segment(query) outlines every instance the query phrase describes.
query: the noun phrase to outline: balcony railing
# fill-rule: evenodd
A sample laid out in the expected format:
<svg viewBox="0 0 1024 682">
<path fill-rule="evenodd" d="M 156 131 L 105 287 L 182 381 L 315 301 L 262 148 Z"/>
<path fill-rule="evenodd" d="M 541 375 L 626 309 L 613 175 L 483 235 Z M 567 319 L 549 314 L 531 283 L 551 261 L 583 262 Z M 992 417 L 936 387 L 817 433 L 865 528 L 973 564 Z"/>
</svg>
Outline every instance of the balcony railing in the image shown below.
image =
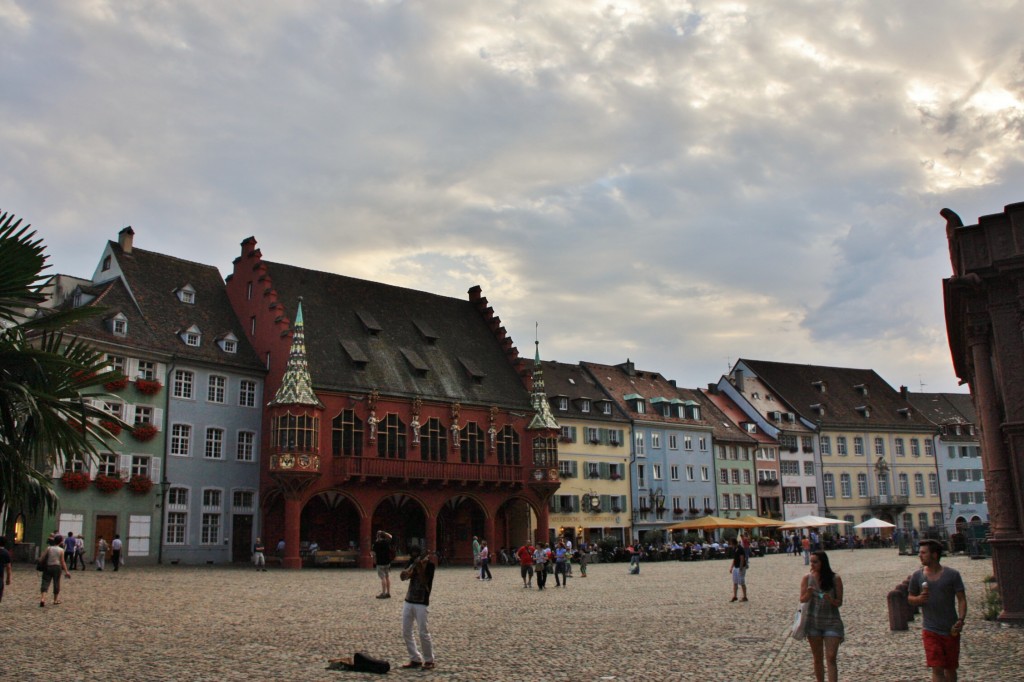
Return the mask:
<svg viewBox="0 0 1024 682">
<path fill-rule="evenodd" d="M 364 477 L 442 482 L 495 483 L 519 483 L 524 481 L 524 466 L 518 465 L 479 464 L 395 459 L 387 459 L 371 456 L 367 457 L 341 457 L 333 459 L 332 474 L 337 478 L 347 479 L 355 477 Z"/>
<path fill-rule="evenodd" d="M 869 498 L 869 506 L 873 507 L 894 506 L 907 506 L 909 503 L 909 497 L 904 495 L 882 495 L 878 496 L 873 496 Z"/>
</svg>

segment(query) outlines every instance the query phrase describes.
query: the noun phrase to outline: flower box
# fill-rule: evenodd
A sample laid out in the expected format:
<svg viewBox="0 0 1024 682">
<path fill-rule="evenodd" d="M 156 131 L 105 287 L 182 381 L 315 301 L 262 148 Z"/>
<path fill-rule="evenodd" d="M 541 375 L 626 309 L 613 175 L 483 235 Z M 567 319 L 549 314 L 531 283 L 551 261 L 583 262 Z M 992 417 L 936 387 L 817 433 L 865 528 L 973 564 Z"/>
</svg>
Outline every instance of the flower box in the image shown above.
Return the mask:
<svg viewBox="0 0 1024 682">
<path fill-rule="evenodd" d="M 102 427 L 112 436 L 118 436 L 122 431 L 122 427 L 116 422 L 109 420 L 101 420 L 98 424 Z"/>
<path fill-rule="evenodd" d="M 149 493 L 153 486 L 153 482 L 148 476 L 142 475 L 132 475 L 127 484 L 129 490 L 134 494 L 143 495 Z"/>
<path fill-rule="evenodd" d="M 712 515 L 713 514 L 715 510 L 711 508 L 705 508 L 704 511 L 704 513 L 708 515 Z"/>
<path fill-rule="evenodd" d="M 619 480 L 623 477 L 620 474 L 616 473 L 612 473 L 610 477 L 613 480 Z"/>
<path fill-rule="evenodd" d="M 89 485 L 91 481 L 88 472 L 83 472 L 65 471 L 61 478 L 61 483 L 67 490 L 76 491 L 85 490 Z"/>
<path fill-rule="evenodd" d="M 93 481 L 94 486 L 104 494 L 111 494 L 120 490 L 124 485 L 124 481 L 119 477 L 100 474 Z"/>
<path fill-rule="evenodd" d="M 559 472 L 559 476 L 562 478 L 572 478 L 574 475 L 570 472 Z"/>
<path fill-rule="evenodd" d="M 158 381 L 152 381 L 139 378 L 135 382 L 135 387 L 137 391 L 146 395 L 154 395 L 162 389 L 162 384 Z"/>
<path fill-rule="evenodd" d="M 691 508 L 687 511 L 692 515 L 696 515 L 700 513 L 700 510 L 697 508 Z"/>
<path fill-rule="evenodd" d="M 134 427 L 131 432 L 131 436 L 136 440 L 140 442 L 147 442 L 153 439 L 157 435 L 157 430 L 155 426 L 151 424 L 139 424 Z"/>
<path fill-rule="evenodd" d="M 684 514 L 684 510 L 681 508 L 674 508 L 672 513 L 676 515 L 680 515 Z"/>
<path fill-rule="evenodd" d="M 615 506 L 614 505 L 611 509 L 613 513 L 617 514 L 621 512 L 621 510 L 619 507 Z"/>
<path fill-rule="evenodd" d="M 104 383 L 104 387 L 107 391 L 114 392 L 124 389 L 129 383 L 127 377 L 122 377 L 119 379 L 117 379 Z"/>
</svg>

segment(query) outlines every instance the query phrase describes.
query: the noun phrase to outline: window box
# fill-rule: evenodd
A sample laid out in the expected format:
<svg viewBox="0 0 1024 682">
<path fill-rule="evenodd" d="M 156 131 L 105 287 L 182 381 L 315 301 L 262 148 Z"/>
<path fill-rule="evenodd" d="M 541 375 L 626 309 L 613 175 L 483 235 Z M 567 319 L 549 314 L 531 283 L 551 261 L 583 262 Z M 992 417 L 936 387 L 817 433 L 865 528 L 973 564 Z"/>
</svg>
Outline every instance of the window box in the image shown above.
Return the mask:
<svg viewBox="0 0 1024 682">
<path fill-rule="evenodd" d="M 119 477 L 100 474 L 95 478 L 93 482 L 96 488 L 105 494 L 112 494 L 120 490 L 124 485 L 124 481 Z"/>
<path fill-rule="evenodd" d="M 589 478 L 596 479 L 600 478 L 600 473 L 598 472 L 591 472 L 588 476 Z"/>
<path fill-rule="evenodd" d="M 65 489 L 72 491 L 76 491 L 85 490 L 89 485 L 91 481 L 88 472 L 81 472 L 65 471 L 61 478 L 61 482 Z"/>
<path fill-rule="evenodd" d="M 711 515 L 713 514 L 715 510 L 711 508 L 706 508 L 703 510 L 706 515 Z"/>
<path fill-rule="evenodd" d="M 803 452 L 806 453 L 812 453 L 813 451 L 813 447 L 808 446 L 804 446 L 806 447 L 803 447 Z"/>
<path fill-rule="evenodd" d="M 689 508 L 688 512 L 692 515 L 696 515 L 700 513 L 700 510 L 697 508 Z"/>
<path fill-rule="evenodd" d="M 679 516 L 677 515 L 682 515 L 686 512 L 681 508 L 674 508 L 673 510 L 673 514 Z"/>
<path fill-rule="evenodd" d="M 141 475 L 132 475 L 127 484 L 129 490 L 133 493 L 139 495 L 143 495 L 149 493 L 153 486 L 153 482 L 149 476 Z"/>
<path fill-rule="evenodd" d="M 560 471 L 559 474 L 560 478 L 572 478 L 573 476 L 572 472 L 568 471 L 564 471 L 564 472 Z"/>
<path fill-rule="evenodd" d="M 779 481 L 776 479 L 766 479 L 764 480 L 759 480 L 758 483 L 759 486 L 770 487 L 774 487 L 779 485 Z"/>
<path fill-rule="evenodd" d="M 617 506 L 613 506 L 611 509 L 612 512 L 616 514 L 617 514 L 621 512 L 621 509 Z"/>
<path fill-rule="evenodd" d="M 157 435 L 157 430 L 155 426 L 151 424 L 141 424 L 134 427 L 131 432 L 131 436 L 136 440 L 140 442 L 147 442 L 153 439 Z"/>
<path fill-rule="evenodd" d="M 610 476 L 611 480 L 619 480 L 622 478 L 621 474 L 617 473 L 612 473 Z"/>
<path fill-rule="evenodd" d="M 794 445 L 795 446 L 790 446 L 789 451 L 792 453 L 796 453 L 799 451 L 799 447 Z"/>
<path fill-rule="evenodd" d="M 116 422 L 109 420 L 101 420 L 98 424 L 102 427 L 111 435 L 117 437 L 122 431 L 122 427 Z"/>
<path fill-rule="evenodd" d="M 122 390 L 127 386 L 129 382 L 125 376 L 120 378 L 104 383 L 104 388 L 110 392 L 116 392 Z"/>
<path fill-rule="evenodd" d="M 600 439 L 598 438 L 593 438 L 588 442 L 595 445 L 600 444 Z"/>
<path fill-rule="evenodd" d="M 162 389 L 162 384 L 158 381 L 152 381 L 139 378 L 135 383 L 135 387 L 137 391 L 145 395 L 154 395 Z"/>
</svg>

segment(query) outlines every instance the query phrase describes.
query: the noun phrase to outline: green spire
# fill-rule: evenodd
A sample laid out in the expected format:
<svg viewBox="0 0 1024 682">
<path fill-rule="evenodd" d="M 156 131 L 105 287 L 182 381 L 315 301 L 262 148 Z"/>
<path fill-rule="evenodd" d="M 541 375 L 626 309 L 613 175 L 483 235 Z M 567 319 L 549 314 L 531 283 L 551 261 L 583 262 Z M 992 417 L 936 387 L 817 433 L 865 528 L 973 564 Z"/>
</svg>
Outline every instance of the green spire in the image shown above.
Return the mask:
<svg viewBox="0 0 1024 682">
<path fill-rule="evenodd" d="M 269 405 L 307 405 L 323 408 L 313 389 L 311 377 L 309 371 L 304 338 L 304 328 L 301 296 L 299 299 L 293 331 L 292 342 L 288 361 L 281 384 Z"/>
<path fill-rule="evenodd" d="M 539 351 L 539 340 L 535 341 L 536 348 L 533 375 L 531 400 L 535 413 L 527 428 L 528 430 L 549 429 L 560 429 L 559 425 L 552 413 L 545 391 L 543 373 Z"/>
</svg>

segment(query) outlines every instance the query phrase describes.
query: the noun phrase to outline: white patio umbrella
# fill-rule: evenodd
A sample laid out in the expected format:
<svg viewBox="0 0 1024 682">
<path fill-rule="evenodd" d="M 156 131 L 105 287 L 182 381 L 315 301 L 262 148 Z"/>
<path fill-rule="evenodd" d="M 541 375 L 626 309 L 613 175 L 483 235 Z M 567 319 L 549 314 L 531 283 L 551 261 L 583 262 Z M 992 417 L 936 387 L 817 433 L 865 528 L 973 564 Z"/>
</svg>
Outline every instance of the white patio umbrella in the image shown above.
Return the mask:
<svg viewBox="0 0 1024 682">
<path fill-rule="evenodd" d="M 833 525 L 848 525 L 850 522 L 843 520 L 811 515 L 796 518 L 789 521 L 779 527 L 781 529 L 791 529 L 814 528 Z"/>
<path fill-rule="evenodd" d="M 890 523 L 880 519 L 872 518 L 853 527 L 856 529 L 871 529 L 894 528 L 895 524 Z"/>
</svg>

